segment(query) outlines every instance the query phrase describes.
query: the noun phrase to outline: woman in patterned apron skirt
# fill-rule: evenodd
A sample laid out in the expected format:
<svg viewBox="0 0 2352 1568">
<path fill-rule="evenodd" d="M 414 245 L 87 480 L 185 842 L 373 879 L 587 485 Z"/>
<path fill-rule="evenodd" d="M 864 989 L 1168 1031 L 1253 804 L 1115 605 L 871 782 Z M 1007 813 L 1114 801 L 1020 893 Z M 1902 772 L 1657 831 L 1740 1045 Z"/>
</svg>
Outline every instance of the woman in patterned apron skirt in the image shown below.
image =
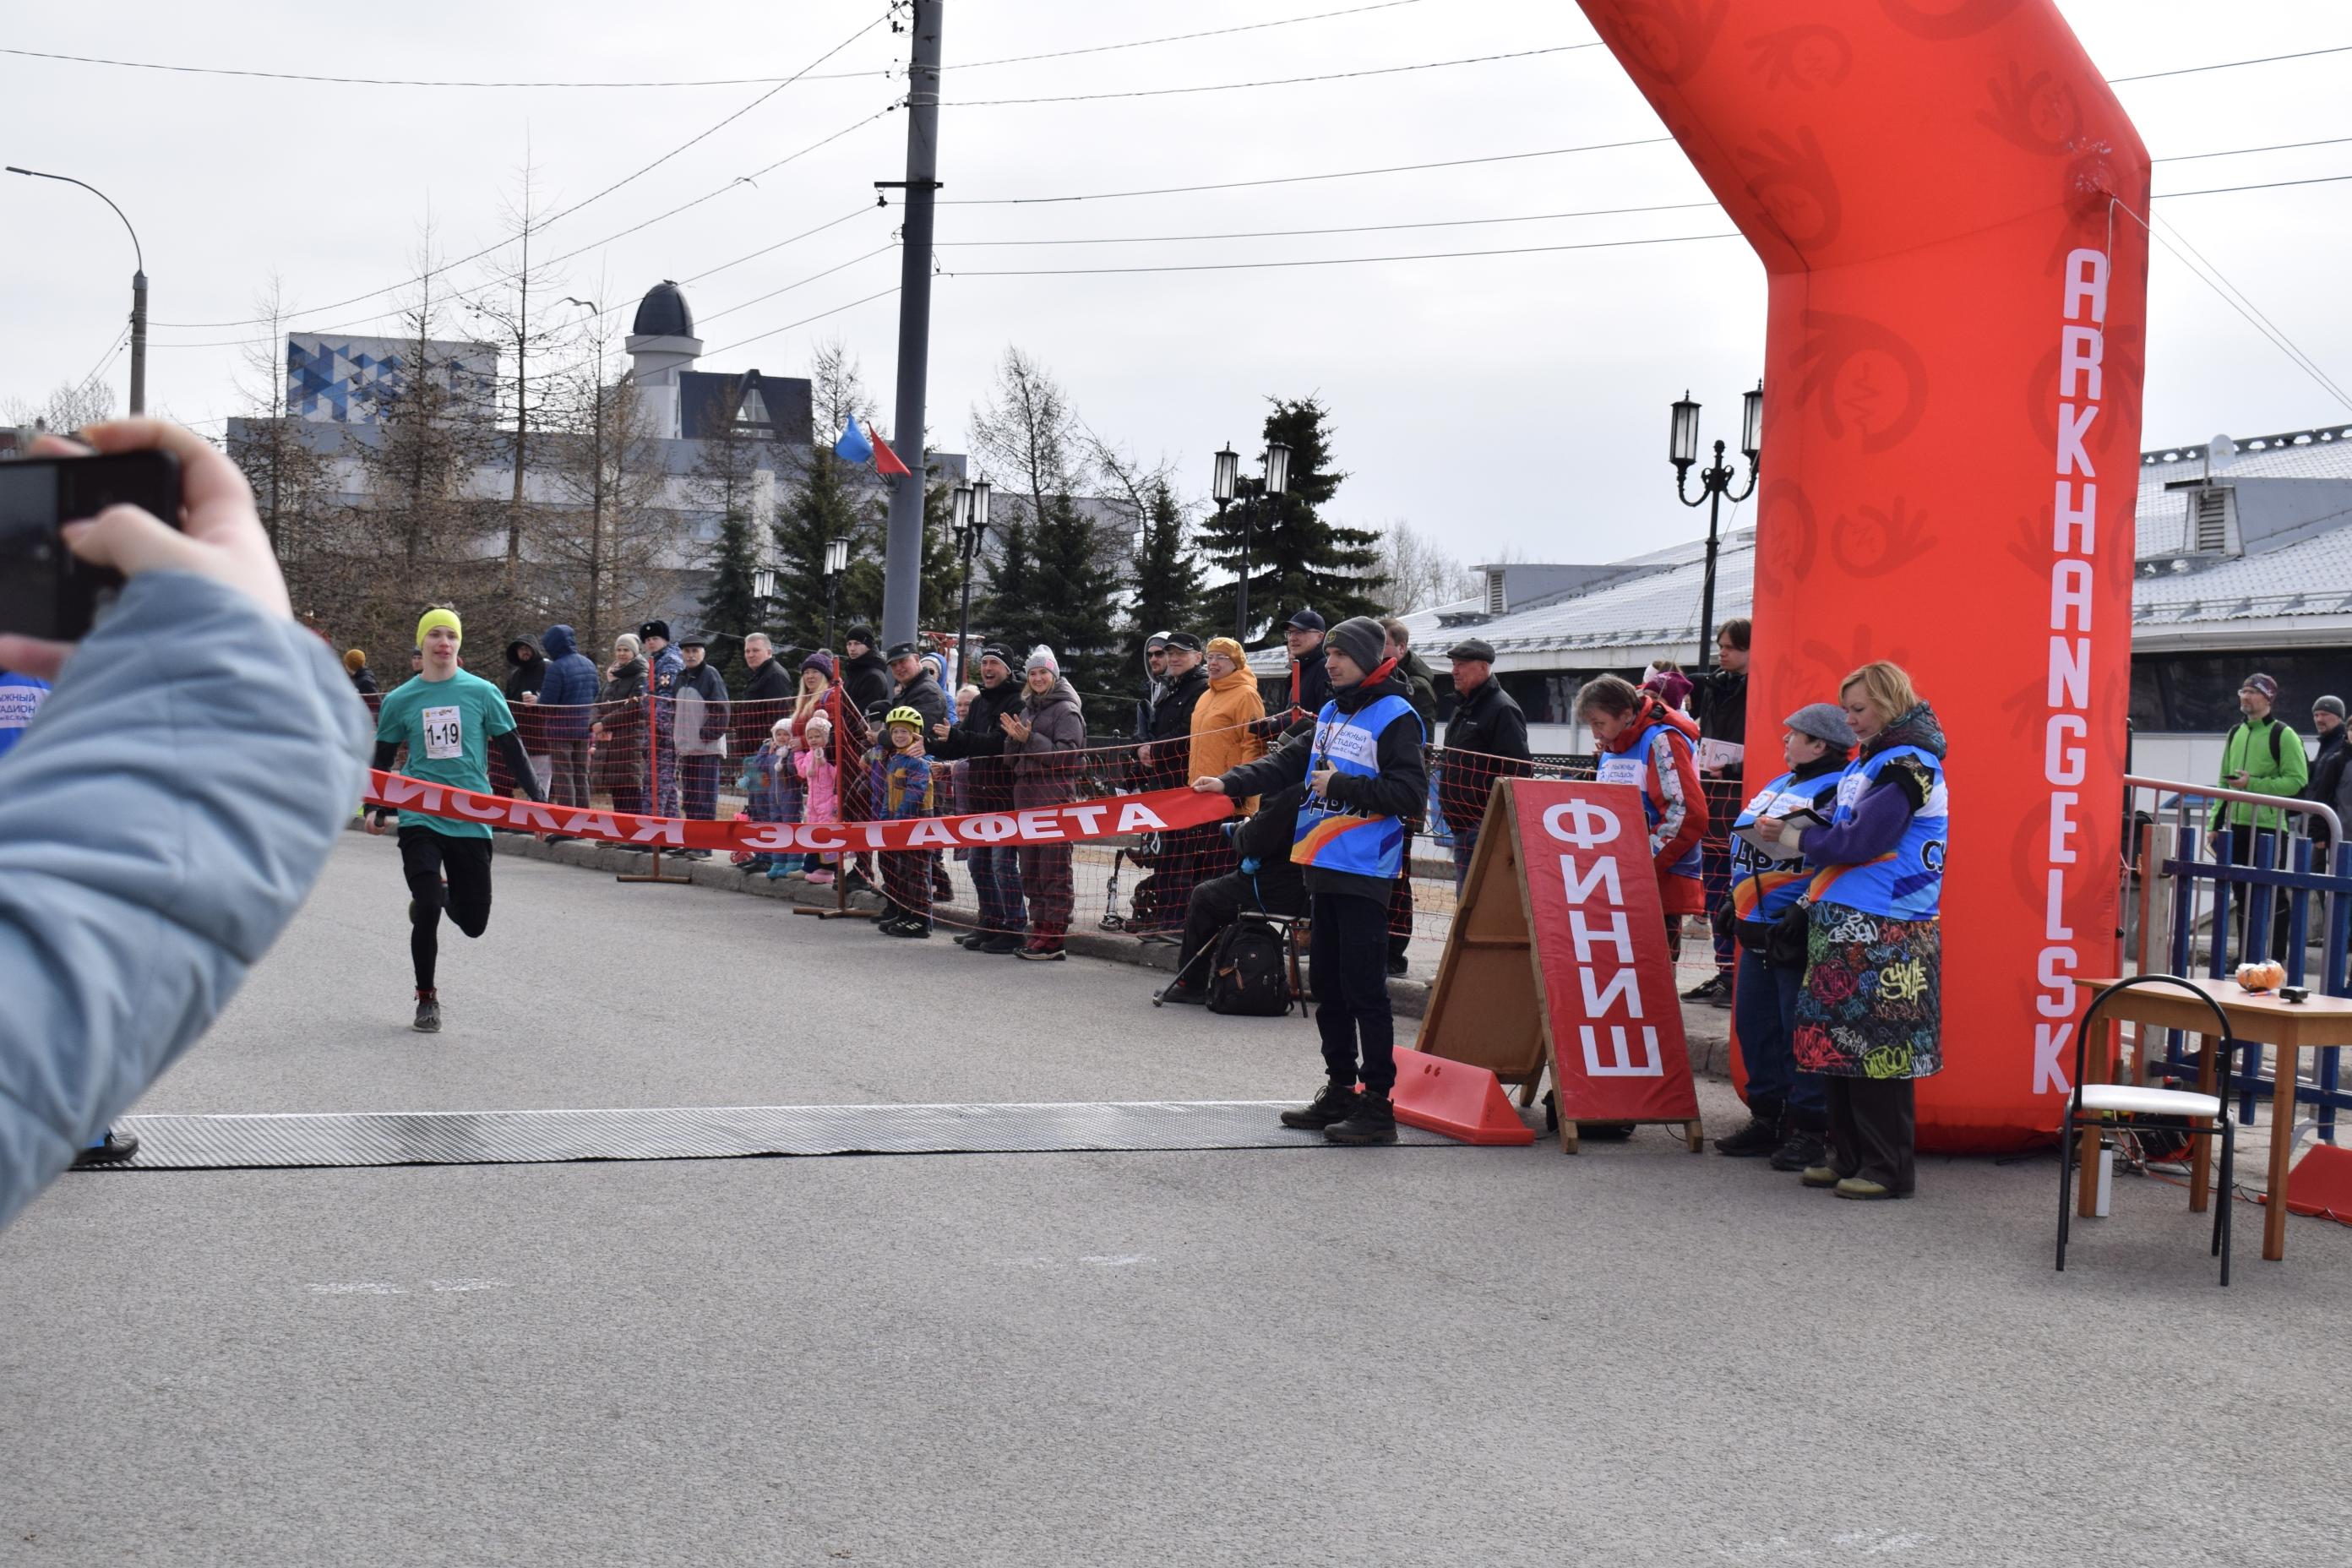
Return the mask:
<svg viewBox="0 0 2352 1568">
<path fill-rule="evenodd" d="M 1804 1170 L 1802 1182 L 1855 1200 L 1908 1196 L 1914 1188 L 1915 1081 L 1940 1070 L 1940 906 L 1948 821 L 1945 736 L 1901 667 L 1881 660 L 1857 668 L 1841 686 L 1840 701 L 1862 749 L 1841 779 L 1831 825 L 1806 826 L 1773 817 L 1765 823 L 1818 869 L 1809 889 L 1808 963 L 1804 992 L 1799 1000 L 1793 1048 L 1801 1069 L 1824 1074 L 1830 1138 L 1827 1162 Z"/>
</svg>

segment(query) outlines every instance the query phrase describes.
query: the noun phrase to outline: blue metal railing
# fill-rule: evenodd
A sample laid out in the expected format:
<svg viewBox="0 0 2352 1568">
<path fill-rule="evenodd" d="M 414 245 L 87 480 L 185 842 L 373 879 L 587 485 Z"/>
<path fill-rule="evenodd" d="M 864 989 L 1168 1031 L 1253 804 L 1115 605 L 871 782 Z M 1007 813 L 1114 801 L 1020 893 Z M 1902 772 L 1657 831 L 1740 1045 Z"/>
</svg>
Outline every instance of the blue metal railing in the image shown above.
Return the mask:
<svg viewBox="0 0 2352 1568">
<path fill-rule="evenodd" d="M 2342 998 L 2352 994 L 2352 851 L 2334 814 L 2324 805 L 2217 788 L 2131 777 L 2127 785 L 2161 791 L 2159 811 L 2174 816 L 2174 854 L 2158 867 L 2171 885 L 2170 972 L 2191 973 L 2200 911 L 2210 889 L 2210 939 L 2205 971 L 2213 980 L 2234 976 L 2237 963 L 2277 957 L 2286 969 L 2287 984 Z M 2315 1052 L 2316 1082 L 2292 1084 L 2284 1136 L 2293 1136 L 2293 1106 L 2310 1104 L 2320 1140 L 2336 1142 L 2337 1112 L 2352 1109 L 2352 1095 L 2342 1088 L 2340 1047 Z M 2242 802 L 2329 829 L 2329 852 L 2315 868 L 2314 839 L 2282 828 L 2261 828 L 2241 837 L 2223 830 L 2210 837 L 2211 858 L 2204 855 L 2211 806 Z M 2238 1094 L 2240 1123 L 2254 1122 L 2258 1100 L 2277 1100 L 2278 1086 L 2263 1073 L 2260 1044 L 2232 1040 L 2223 1044 L 2221 1092 Z M 2155 1075 L 2173 1080 L 2195 1079 L 2198 1066 L 2184 1056 L 2186 1031 L 2171 1030 Z M 2315 986 L 2307 973 L 2313 932 L 2321 933 L 2321 977 Z M 2250 862 L 2236 859 L 2240 842 L 2251 848 Z"/>
</svg>

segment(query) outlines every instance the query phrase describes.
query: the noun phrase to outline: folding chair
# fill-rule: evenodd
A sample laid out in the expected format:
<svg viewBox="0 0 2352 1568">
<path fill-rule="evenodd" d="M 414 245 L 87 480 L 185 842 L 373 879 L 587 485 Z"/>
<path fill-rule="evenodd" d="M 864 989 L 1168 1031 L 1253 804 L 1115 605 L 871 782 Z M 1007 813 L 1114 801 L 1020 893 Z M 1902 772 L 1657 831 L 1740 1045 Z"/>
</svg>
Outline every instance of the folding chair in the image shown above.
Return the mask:
<svg viewBox="0 0 2352 1568">
<path fill-rule="evenodd" d="M 2080 1131 L 2103 1126 L 2107 1116 L 2116 1113 L 2178 1116 L 2190 1121 L 2189 1135 L 2220 1139 L 2221 1163 L 2211 1248 L 2221 1260 L 2219 1285 L 2230 1283 L 2231 1215 L 2234 1205 L 2234 1125 L 2228 1114 L 2226 1072 L 2233 1047 L 2227 1014 L 2210 995 L 2179 976 L 2160 973 L 2131 976 L 2102 990 L 2093 1001 L 2077 1032 L 2073 1093 L 2061 1133 L 2060 1205 L 2056 1250 L 2056 1270 L 2064 1271 L 2072 1214 L 2071 1194 Z M 2085 1082 L 2089 1044 L 2105 1004 L 2127 989 L 2166 984 L 2190 992 L 2211 1010 L 2218 1025 L 2207 1046 L 2207 1065 L 2215 1074 L 2214 1093 L 2121 1084 Z"/>
</svg>

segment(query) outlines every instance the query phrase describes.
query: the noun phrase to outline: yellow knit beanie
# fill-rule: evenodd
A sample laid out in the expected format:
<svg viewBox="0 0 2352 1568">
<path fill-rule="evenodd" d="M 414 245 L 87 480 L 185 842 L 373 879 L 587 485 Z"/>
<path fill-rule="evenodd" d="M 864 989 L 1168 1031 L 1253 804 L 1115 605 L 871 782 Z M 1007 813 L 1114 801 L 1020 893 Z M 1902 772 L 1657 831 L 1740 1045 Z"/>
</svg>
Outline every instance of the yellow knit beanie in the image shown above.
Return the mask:
<svg viewBox="0 0 2352 1568">
<path fill-rule="evenodd" d="M 457 612 L 447 608 L 435 608 L 425 612 L 417 624 L 415 634 L 415 646 L 421 648 L 427 634 L 436 627 L 447 627 L 462 645 L 463 637 L 462 623 Z"/>
</svg>

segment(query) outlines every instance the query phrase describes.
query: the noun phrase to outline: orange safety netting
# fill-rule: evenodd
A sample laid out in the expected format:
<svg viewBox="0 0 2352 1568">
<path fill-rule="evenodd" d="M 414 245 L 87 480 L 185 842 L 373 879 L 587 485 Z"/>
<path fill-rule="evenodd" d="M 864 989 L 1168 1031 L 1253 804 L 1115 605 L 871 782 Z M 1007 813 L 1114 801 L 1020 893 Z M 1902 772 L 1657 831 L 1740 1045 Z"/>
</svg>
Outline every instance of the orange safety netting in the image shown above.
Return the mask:
<svg viewBox="0 0 2352 1568">
<path fill-rule="evenodd" d="M 512 710 L 540 786 L 553 806 L 611 815 L 614 831 L 525 814 L 500 825 L 730 856 L 744 875 L 830 886 L 845 906 L 921 918 L 956 931 L 1013 938 L 1084 930 L 1194 948 L 1245 909 L 1303 913 L 1304 888 L 1287 859 L 1289 799 L 1265 798 L 1256 823 L 1208 796 L 1192 812 L 1158 792 L 1182 791 L 1193 776 L 1193 745 L 1090 738 L 1080 749 L 968 754 L 970 734 L 929 738 L 921 756 L 900 756 L 877 741 L 875 725 L 833 691 L 820 699 L 706 704 L 692 698 L 637 697 L 572 710 L 518 703 Z M 1456 887 L 1495 781 L 1500 777 L 1591 778 L 1591 759 L 1550 756 L 1528 763 L 1430 745 L 1430 808 L 1412 828 L 1390 910 L 1391 955 L 1426 979 L 1452 925 Z M 1121 828 L 1117 815 L 1071 814 L 1071 808 L 1136 796 L 1165 826 Z M 1050 838 L 1001 824 L 1045 812 L 1058 824 Z M 490 753 L 491 793 L 512 795 L 513 782 L 495 751 Z M 1220 740 L 1244 744 L 1240 731 L 1209 731 L 1190 738 L 1213 752 Z M 1244 874 L 1236 837 L 1258 849 L 1256 873 Z M 663 826 L 663 818 L 727 826 L 716 832 Z M 1699 965 L 1704 942 L 1685 949 Z"/>
</svg>

